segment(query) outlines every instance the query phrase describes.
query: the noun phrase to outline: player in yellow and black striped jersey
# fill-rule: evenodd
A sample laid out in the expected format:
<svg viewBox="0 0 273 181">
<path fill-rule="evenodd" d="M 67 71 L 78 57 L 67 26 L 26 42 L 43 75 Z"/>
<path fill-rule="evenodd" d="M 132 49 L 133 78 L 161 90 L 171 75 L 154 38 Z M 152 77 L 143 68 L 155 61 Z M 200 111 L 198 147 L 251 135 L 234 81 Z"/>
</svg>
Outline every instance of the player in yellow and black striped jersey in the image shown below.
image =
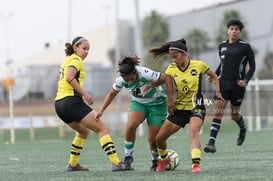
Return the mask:
<svg viewBox="0 0 273 181">
<path fill-rule="evenodd" d="M 176 86 L 177 92 L 177 97 L 175 103 L 175 108 L 178 110 L 192 110 L 198 106 L 203 109 L 203 105 L 202 100 L 203 98 L 201 92 L 202 75 L 206 73 L 209 69 L 208 65 L 203 62 L 198 60 L 194 60 L 190 59 L 188 67 L 183 71 L 180 70 L 178 66 L 174 63 L 170 64 L 165 72 L 165 73 L 173 78 Z"/>
<path fill-rule="evenodd" d="M 173 62 L 168 67 L 165 72 L 166 76 L 166 80 L 165 81 L 167 90 L 168 112 L 169 114 L 156 137 L 158 152 L 161 158 L 158 163 L 156 171 L 160 172 L 165 170 L 165 166 L 171 161 L 168 155 L 167 140 L 169 136 L 170 136 L 182 128 L 187 124 L 189 124 L 190 143 L 192 163 L 192 173 L 197 173 L 201 172 L 200 164 L 201 158 L 201 143 L 199 137 L 199 133 L 205 118 L 205 108 L 201 91 L 201 85 L 202 75 L 205 74 L 209 75 L 213 79 L 217 97 L 222 98 L 220 91 L 218 79 L 216 74 L 210 70 L 207 64 L 198 60 L 193 60 L 188 58 L 188 51 L 186 45 L 186 41 L 183 39 L 180 40 L 169 42 L 162 45 L 161 47 L 152 49 L 150 51 L 154 58 L 158 58 L 168 53 Z M 177 91 L 177 96 L 174 101 L 173 93 L 174 89 L 173 82 Z"/>
<path fill-rule="evenodd" d="M 89 106 L 93 104 L 92 96 L 87 93 L 83 88 L 83 85 L 85 77 L 85 71 L 83 62 L 88 54 L 90 46 L 88 40 L 83 37 L 77 37 L 70 43 L 66 43 L 66 47 L 65 52 L 67 57 L 61 65 L 60 70 L 60 77 L 58 83 L 58 88 L 55 100 L 55 109 L 58 116 L 77 133 L 72 142 L 69 163 L 66 169 L 68 171 L 88 171 L 89 169 L 82 167 L 79 163 L 79 156 L 87 138 L 90 130 L 94 130 L 98 135 L 101 146 L 107 155 L 112 165 L 112 171 L 121 171 L 125 169 L 117 154 L 115 146 L 108 132 L 108 128 L 101 119 L 95 119 L 96 111 Z"/>
<path fill-rule="evenodd" d="M 60 74 L 60 78 L 58 82 L 58 89 L 57 94 L 55 100 L 59 100 L 65 97 L 72 96 L 77 96 L 81 97 L 82 95 L 75 90 L 71 84 L 67 81 L 65 77 L 67 77 L 68 69 L 69 67 L 73 67 L 75 68 L 77 72 L 75 76 L 75 77 L 72 78 L 72 80 L 74 79 L 78 82 L 81 87 L 83 86 L 84 76 L 85 78 L 85 73 L 83 61 L 78 55 L 74 54 L 73 54 L 70 56 L 62 63 L 59 74 Z"/>
</svg>

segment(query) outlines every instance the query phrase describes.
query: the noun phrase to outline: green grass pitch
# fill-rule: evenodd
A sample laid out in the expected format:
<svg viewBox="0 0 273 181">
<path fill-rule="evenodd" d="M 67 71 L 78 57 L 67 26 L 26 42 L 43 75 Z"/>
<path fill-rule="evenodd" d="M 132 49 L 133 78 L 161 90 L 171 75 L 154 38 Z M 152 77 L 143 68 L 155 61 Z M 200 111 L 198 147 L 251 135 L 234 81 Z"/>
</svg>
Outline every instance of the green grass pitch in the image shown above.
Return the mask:
<svg viewBox="0 0 273 181">
<path fill-rule="evenodd" d="M 180 155 L 180 163 L 176 170 L 159 173 L 150 172 L 151 159 L 148 149 L 147 136 L 137 137 L 134 155 L 135 160 L 133 164 L 135 170 L 128 172 L 111 172 L 108 159 L 102 150 L 95 134 L 91 134 L 80 156 L 80 163 L 91 170 L 88 172 L 74 172 L 68 173 L 64 171 L 68 160 L 71 142 L 73 133 L 69 131 L 69 135 L 65 140 L 52 139 L 52 132 L 43 133 L 43 139 L 38 137 L 36 141 L 29 141 L 27 138 L 23 139 L 23 134 L 17 131 L 17 140 L 15 144 L 9 144 L 4 140 L 0 141 L 0 181 L 57 181 L 114 181 L 118 180 L 131 181 L 135 181 L 139 180 L 144 181 L 156 180 L 161 181 L 176 181 L 181 180 L 188 181 L 192 180 L 211 181 L 264 180 L 272 180 L 273 176 L 272 170 L 273 166 L 273 161 L 272 157 L 273 147 L 272 140 L 273 134 L 272 130 L 256 132 L 248 132 L 245 143 L 241 146 L 236 145 L 238 130 L 235 124 L 230 121 L 224 123 L 218 136 L 217 145 L 217 152 L 214 154 L 207 154 L 202 151 L 202 163 L 201 161 L 202 174 L 191 174 L 191 163 L 189 147 L 188 130 L 187 128 L 181 130 L 170 138 L 168 142 L 170 149 L 174 149 Z M 120 136 L 113 136 L 120 158 L 124 157 L 123 148 L 123 138 Z M 209 135 L 209 124 L 206 123 L 200 135 L 203 147 L 206 143 Z M 7 139 L 7 134 L 4 138 Z"/>
</svg>

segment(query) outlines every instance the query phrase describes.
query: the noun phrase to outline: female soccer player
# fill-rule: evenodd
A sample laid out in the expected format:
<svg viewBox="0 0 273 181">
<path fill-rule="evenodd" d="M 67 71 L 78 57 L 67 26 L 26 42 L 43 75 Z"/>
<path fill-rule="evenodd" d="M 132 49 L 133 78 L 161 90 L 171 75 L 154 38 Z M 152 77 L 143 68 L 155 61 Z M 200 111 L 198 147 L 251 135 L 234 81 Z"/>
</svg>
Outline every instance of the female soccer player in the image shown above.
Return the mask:
<svg viewBox="0 0 273 181">
<path fill-rule="evenodd" d="M 173 62 L 168 67 L 165 72 L 166 76 L 167 99 L 168 103 L 168 111 L 169 115 L 163 124 L 156 137 L 157 146 L 158 152 L 161 158 L 158 163 L 156 171 L 160 172 L 164 171 L 166 166 L 171 161 L 168 155 L 167 142 L 168 137 L 175 133 L 189 123 L 189 132 L 192 163 L 192 172 L 197 173 L 201 172 L 200 164 L 201 156 L 201 145 L 199 137 L 199 133 L 205 118 L 205 107 L 203 101 L 203 97 L 201 93 L 201 82 L 203 74 L 208 74 L 213 79 L 216 92 L 216 96 L 222 99 L 220 92 L 218 79 L 216 74 L 210 70 L 207 64 L 198 60 L 193 60 L 188 58 L 188 52 L 185 39 L 180 39 L 180 40 L 169 42 L 162 45 L 161 47 L 152 49 L 149 51 L 155 59 L 168 53 Z M 173 81 L 177 90 L 177 95 L 174 102 L 174 92 Z"/>
<path fill-rule="evenodd" d="M 124 143 L 125 155 L 124 162 L 127 170 L 132 170 L 131 164 L 133 161 L 133 155 L 134 147 L 136 136 L 136 131 L 139 125 L 144 122 L 145 118 L 147 120 L 148 128 L 148 139 L 152 156 L 152 162 L 151 171 L 155 171 L 157 166 L 158 156 L 155 138 L 162 124 L 166 117 L 167 111 L 166 96 L 161 87 L 160 86 L 164 81 L 165 76 L 158 72 L 152 70 L 145 67 L 138 66 L 140 62 L 138 57 L 126 57 L 121 61 L 119 63 L 119 68 L 120 76 L 116 80 L 112 87 L 112 88 L 105 98 L 103 103 L 96 117 L 100 118 L 105 110 L 114 98 L 123 87 L 127 89 L 131 99 L 128 114 L 128 118 L 127 125 L 125 133 L 125 139 Z"/>
<path fill-rule="evenodd" d="M 79 156 L 91 129 L 98 134 L 101 146 L 107 155 L 112 165 L 112 171 L 118 171 L 123 170 L 123 167 L 116 152 L 115 146 L 109 134 L 106 126 L 102 120 L 94 118 L 97 112 L 90 107 L 93 103 L 92 96 L 87 93 L 83 88 L 83 84 L 85 77 L 85 71 L 83 62 L 88 54 L 90 46 L 88 40 L 83 37 L 77 37 L 70 43 L 65 43 L 66 48 L 65 51 L 67 57 L 61 65 L 60 70 L 60 77 L 58 83 L 58 88 L 55 100 L 55 109 L 58 116 L 70 127 L 77 132 L 73 141 L 72 142 L 69 163 L 66 170 L 69 171 L 88 171 L 89 169 L 82 167 L 79 163 Z"/>
</svg>

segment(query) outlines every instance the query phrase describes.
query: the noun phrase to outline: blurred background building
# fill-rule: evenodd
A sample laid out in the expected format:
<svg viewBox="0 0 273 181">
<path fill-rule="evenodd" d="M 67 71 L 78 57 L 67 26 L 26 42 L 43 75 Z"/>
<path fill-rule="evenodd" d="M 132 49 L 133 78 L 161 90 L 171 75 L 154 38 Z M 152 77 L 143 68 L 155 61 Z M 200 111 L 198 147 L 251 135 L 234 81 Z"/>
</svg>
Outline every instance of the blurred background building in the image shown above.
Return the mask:
<svg viewBox="0 0 273 181">
<path fill-rule="evenodd" d="M 227 2 L 213 5 L 169 16 L 162 15 L 161 12 L 153 11 L 141 20 L 136 16 L 136 20 L 128 20 L 118 19 L 114 22 L 109 22 L 94 31 L 80 34 L 89 40 L 91 45 L 89 54 L 85 61 L 86 73 L 85 88 L 96 100 L 96 106 L 100 106 L 102 100 L 111 87 L 117 73 L 116 69 L 118 60 L 125 56 L 136 55 L 140 57 L 142 64 L 155 70 L 163 72 L 170 61 L 167 57 L 155 61 L 147 54 L 148 50 L 152 47 L 167 41 L 176 40 L 182 37 L 186 39 L 190 58 L 203 60 L 210 66 L 212 70 L 215 70 L 219 63 L 217 48 L 219 42 L 227 39 L 226 28 L 226 22 L 232 18 L 240 18 L 245 25 L 245 28 L 242 33 L 243 39 L 250 43 L 255 52 L 256 60 L 256 72 L 254 76 L 255 81 L 250 82 L 249 89 L 242 107 L 242 111 L 246 111 L 245 115 L 249 122 L 248 127 L 252 130 L 252 124 L 253 116 L 256 116 L 256 128 L 273 126 L 272 116 L 273 96 L 273 11 L 270 10 L 273 5 L 273 0 L 232 0 Z M 64 46 L 65 42 L 61 41 L 55 44 L 46 43 L 43 50 L 23 59 L 17 60 L 12 60 L 8 59 L 6 67 L 0 67 L 1 86 L 0 93 L 0 117 L 6 117 L 11 109 L 8 108 L 8 85 L 12 83 L 12 89 L 13 101 L 16 103 L 15 108 L 15 116 L 27 116 L 29 120 L 33 120 L 31 115 L 50 115 L 55 122 L 59 123 L 58 119 L 55 114 L 53 103 L 57 88 L 57 83 L 59 76 L 59 67 L 61 63 L 65 58 Z M 128 106 L 128 98 L 125 92 L 117 96 L 123 98 L 109 107 L 108 113 L 103 116 L 112 129 L 120 133 L 126 120 L 126 114 Z M 205 96 L 212 99 L 212 87 L 204 80 Z M 207 110 L 209 118 L 209 110 L 213 110 L 213 105 L 209 104 Z M 269 79 L 261 84 L 257 79 Z M 1 123 L 8 123 L 5 120 Z M 36 113 L 34 108 L 37 108 Z"/>
<path fill-rule="evenodd" d="M 85 88 L 93 95 L 97 97 L 104 97 L 106 93 L 111 87 L 113 80 L 116 75 L 115 66 L 115 55 L 117 28 L 119 31 L 119 42 L 121 56 L 140 54 L 143 62 L 150 58 L 146 55 L 149 48 L 144 45 L 143 52 L 136 50 L 136 38 L 135 34 L 138 29 L 137 28 L 141 28 L 142 41 L 146 41 L 149 37 L 145 36 L 145 21 L 154 15 L 158 15 L 166 22 L 168 30 L 168 36 L 164 39 L 169 40 L 175 40 L 182 37 L 190 39 L 189 33 L 196 31 L 203 32 L 205 38 L 206 48 L 201 49 L 199 52 L 190 51 L 190 57 L 203 60 L 208 63 L 214 71 L 219 62 L 217 52 L 217 43 L 215 39 L 219 34 L 219 27 L 223 27 L 226 30 L 225 24 L 222 25 L 225 13 L 236 14 L 241 18 L 244 23 L 247 34 L 247 40 L 252 46 L 255 51 L 256 56 L 257 70 L 255 76 L 256 78 L 269 79 L 273 78 L 272 74 L 273 66 L 273 49 L 272 45 L 273 39 L 273 13 L 271 9 L 273 1 L 269 0 L 235 0 L 183 13 L 170 16 L 160 16 L 160 12 L 153 12 L 145 18 L 140 21 L 140 26 L 136 27 L 135 22 L 131 21 L 119 20 L 118 27 L 116 22 L 109 22 L 95 31 L 83 34 L 91 42 L 91 51 L 85 62 L 87 73 L 87 78 L 85 84 Z M 64 50 L 64 41 L 56 45 L 45 44 L 45 49 L 25 59 L 21 60 L 12 61 L 11 65 L 12 69 L 11 74 L 15 79 L 15 83 L 12 89 L 13 93 L 13 99 L 16 101 L 27 99 L 53 99 L 55 96 L 57 85 L 59 66 L 65 57 Z M 156 64 L 160 71 L 166 68 L 164 63 L 157 63 L 154 62 L 146 64 L 153 68 Z M 0 102 L 4 102 L 4 87 L 2 82 L 2 88 L 0 94 Z M 191 47 L 192 40 L 188 40 L 188 46 Z M 154 44 L 163 42 L 154 40 Z"/>
</svg>

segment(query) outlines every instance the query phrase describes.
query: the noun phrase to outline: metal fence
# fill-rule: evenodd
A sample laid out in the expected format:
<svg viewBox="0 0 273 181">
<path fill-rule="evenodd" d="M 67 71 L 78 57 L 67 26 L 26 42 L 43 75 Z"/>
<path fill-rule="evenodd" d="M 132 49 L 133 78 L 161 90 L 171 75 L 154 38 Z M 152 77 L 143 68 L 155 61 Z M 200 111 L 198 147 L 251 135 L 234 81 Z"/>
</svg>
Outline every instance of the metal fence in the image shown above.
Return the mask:
<svg viewBox="0 0 273 181">
<path fill-rule="evenodd" d="M 256 79 L 249 82 L 247 88 L 245 100 L 244 104 L 246 109 L 246 117 L 248 124 L 248 130 L 251 131 L 255 131 L 253 130 L 259 131 L 263 129 L 273 129 L 273 109 L 272 111 L 273 105 L 273 79 L 266 80 L 262 80 Z"/>
</svg>

